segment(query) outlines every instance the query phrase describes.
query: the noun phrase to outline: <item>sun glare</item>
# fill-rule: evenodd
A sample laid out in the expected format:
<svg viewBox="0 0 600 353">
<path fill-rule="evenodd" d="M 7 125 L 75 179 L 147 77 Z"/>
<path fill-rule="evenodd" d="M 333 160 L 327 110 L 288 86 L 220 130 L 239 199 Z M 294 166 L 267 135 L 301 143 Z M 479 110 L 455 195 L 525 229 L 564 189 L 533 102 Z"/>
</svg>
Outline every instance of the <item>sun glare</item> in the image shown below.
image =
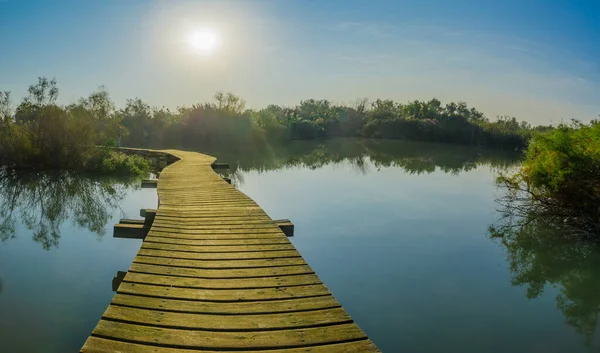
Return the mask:
<svg viewBox="0 0 600 353">
<path fill-rule="evenodd" d="M 217 34 L 213 31 L 209 30 L 200 30 L 194 32 L 190 34 L 188 39 L 190 46 L 196 51 L 200 53 L 206 54 L 210 53 L 214 51 L 218 43 L 218 38 Z"/>
</svg>

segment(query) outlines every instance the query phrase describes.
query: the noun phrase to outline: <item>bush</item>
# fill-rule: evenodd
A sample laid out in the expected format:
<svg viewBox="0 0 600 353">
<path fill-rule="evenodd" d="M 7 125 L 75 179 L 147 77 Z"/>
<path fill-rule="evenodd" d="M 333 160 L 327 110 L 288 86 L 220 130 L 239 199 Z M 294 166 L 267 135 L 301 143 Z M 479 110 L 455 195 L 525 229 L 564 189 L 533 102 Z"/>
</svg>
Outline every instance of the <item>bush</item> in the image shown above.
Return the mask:
<svg viewBox="0 0 600 353">
<path fill-rule="evenodd" d="M 520 169 L 511 176 L 501 175 L 498 182 L 508 187 L 511 192 L 509 196 L 512 201 L 526 201 L 529 205 L 546 214 L 554 215 L 586 227 L 599 228 L 600 218 L 600 124 L 595 121 L 587 125 L 576 122 L 569 126 L 563 125 L 549 132 L 536 134 L 526 151 L 526 157 Z"/>
<path fill-rule="evenodd" d="M 151 168 L 150 162 L 146 159 L 137 155 L 125 155 L 127 154 L 102 149 L 97 153 L 86 163 L 85 168 L 86 170 L 93 171 L 105 174 L 120 175 L 132 175 L 142 177 L 147 175 Z"/>
</svg>

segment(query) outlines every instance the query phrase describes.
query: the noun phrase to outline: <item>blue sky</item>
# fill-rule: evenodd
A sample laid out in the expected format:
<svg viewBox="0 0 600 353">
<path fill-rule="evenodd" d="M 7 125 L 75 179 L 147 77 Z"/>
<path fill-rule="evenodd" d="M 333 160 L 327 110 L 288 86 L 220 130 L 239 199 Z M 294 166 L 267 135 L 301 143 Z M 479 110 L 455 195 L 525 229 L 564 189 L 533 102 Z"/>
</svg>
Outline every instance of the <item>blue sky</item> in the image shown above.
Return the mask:
<svg viewBox="0 0 600 353">
<path fill-rule="evenodd" d="M 500 115 L 510 115 L 536 123 L 555 123 L 574 117 L 585 121 L 598 117 L 600 111 L 600 1 L 431 0 L 427 1 L 289 0 L 194 1 L 112 0 L 60 1 L 0 0 L 0 90 L 11 90 L 17 102 L 26 92 L 26 87 L 40 76 L 56 77 L 59 83 L 61 103 L 69 103 L 105 84 L 118 106 L 128 98 L 140 97 L 154 106 L 176 107 L 209 100 L 216 90 L 231 91 L 243 97 L 253 109 L 270 103 L 292 105 L 305 98 L 326 98 L 339 103 L 350 103 L 359 98 L 390 98 L 401 101 L 436 97 L 443 100 L 465 101 L 483 111 L 490 118 Z M 197 29 L 208 29 L 216 33 L 219 39 L 217 48 L 210 54 L 199 55 L 191 50 L 187 38 Z"/>
</svg>

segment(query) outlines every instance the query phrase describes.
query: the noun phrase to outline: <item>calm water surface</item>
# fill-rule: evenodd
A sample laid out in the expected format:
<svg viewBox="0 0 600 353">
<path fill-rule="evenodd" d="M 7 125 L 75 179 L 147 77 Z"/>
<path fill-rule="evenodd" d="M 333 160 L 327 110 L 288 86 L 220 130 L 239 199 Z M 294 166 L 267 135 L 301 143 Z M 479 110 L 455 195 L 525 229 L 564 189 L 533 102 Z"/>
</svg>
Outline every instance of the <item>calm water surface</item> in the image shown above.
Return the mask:
<svg viewBox="0 0 600 353">
<path fill-rule="evenodd" d="M 515 157 L 454 146 L 386 141 L 364 141 L 352 139 L 312 143 L 295 143 L 284 149 L 213 154 L 232 166 L 231 177 L 238 188 L 256 200 L 272 218 L 290 218 L 296 226 L 293 243 L 345 308 L 384 352 L 591 352 L 597 350 L 596 329 L 600 299 L 600 252 L 585 245 L 561 246 L 537 242 L 539 234 L 523 233 L 504 242 L 491 239 L 487 228 L 500 218 L 495 199 L 503 193 L 494 186 L 495 171 L 514 163 Z M 62 177 L 59 182 L 39 182 L 45 178 L 16 178 L 0 184 L 0 345 L 1 352 L 77 352 L 112 298 L 111 281 L 117 271 L 127 270 L 141 242 L 112 238 L 112 226 L 120 218 L 137 218 L 140 208 L 156 207 L 156 190 L 140 189 L 117 181 Z"/>
</svg>

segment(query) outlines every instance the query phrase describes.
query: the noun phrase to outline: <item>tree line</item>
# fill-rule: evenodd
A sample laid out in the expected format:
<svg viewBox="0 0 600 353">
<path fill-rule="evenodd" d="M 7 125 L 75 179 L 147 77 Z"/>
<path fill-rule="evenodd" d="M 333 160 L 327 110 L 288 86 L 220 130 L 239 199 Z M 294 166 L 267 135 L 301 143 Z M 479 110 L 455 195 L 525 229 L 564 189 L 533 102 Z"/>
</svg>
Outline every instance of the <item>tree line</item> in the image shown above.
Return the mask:
<svg viewBox="0 0 600 353">
<path fill-rule="evenodd" d="M 516 150 L 524 149 L 534 132 L 551 129 L 543 126 L 533 127 L 512 117 L 500 117 L 492 122 L 479 111 L 463 102 L 443 104 L 437 99 L 401 103 L 390 100 L 360 101 L 350 105 L 339 105 L 326 100 L 307 99 L 292 107 L 270 105 L 262 109 L 247 109 L 244 100 L 231 93 L 217 93 L 212 101 L 171 109 L 154 107 L 138 98 L 128 100 L 123 108 L 117 108 L 106 90 L 102 88 L 70 105 L 58 105 L 56 101 L 59 93 L 56 81 L 41 77 L 28 90 L 28 95 L 13 109 L 9 92 L 1 92 L 0 100 L 0 164 L 71 167 L 89 163 L 94 167 L 103 159 L 89 160 L 94 145 L 114 146 L 191 148 L 205 150 L 259 148 L 271 143 L 284 143 L 288 141 L 337 137 L 359 137 L 400 139 L 433 142 L 442 142 Z"/>
<path fill-rule="evenodd" d="M 38 82 L 29 86 L 28 94 L 13 111 L 10 92 L 0 92 L 0 167 L 5 166 L 23 169 L 57 169 L 80 170 L 114 174 L 131 174 L 142 175 L 147 173 L 150 168 L 149 162 L 138 156 L 129 156 L 97 146 L 114 140 L 121 128 L 120 121 L 114 114 L 115 108 L 106 91 L 100 90 L 93 93 L 88 97 L 79 99 L 77 103 L 65 106 L 56 104 L 59 92 L 56 81 L 39 77 Z"/>
</svg>

